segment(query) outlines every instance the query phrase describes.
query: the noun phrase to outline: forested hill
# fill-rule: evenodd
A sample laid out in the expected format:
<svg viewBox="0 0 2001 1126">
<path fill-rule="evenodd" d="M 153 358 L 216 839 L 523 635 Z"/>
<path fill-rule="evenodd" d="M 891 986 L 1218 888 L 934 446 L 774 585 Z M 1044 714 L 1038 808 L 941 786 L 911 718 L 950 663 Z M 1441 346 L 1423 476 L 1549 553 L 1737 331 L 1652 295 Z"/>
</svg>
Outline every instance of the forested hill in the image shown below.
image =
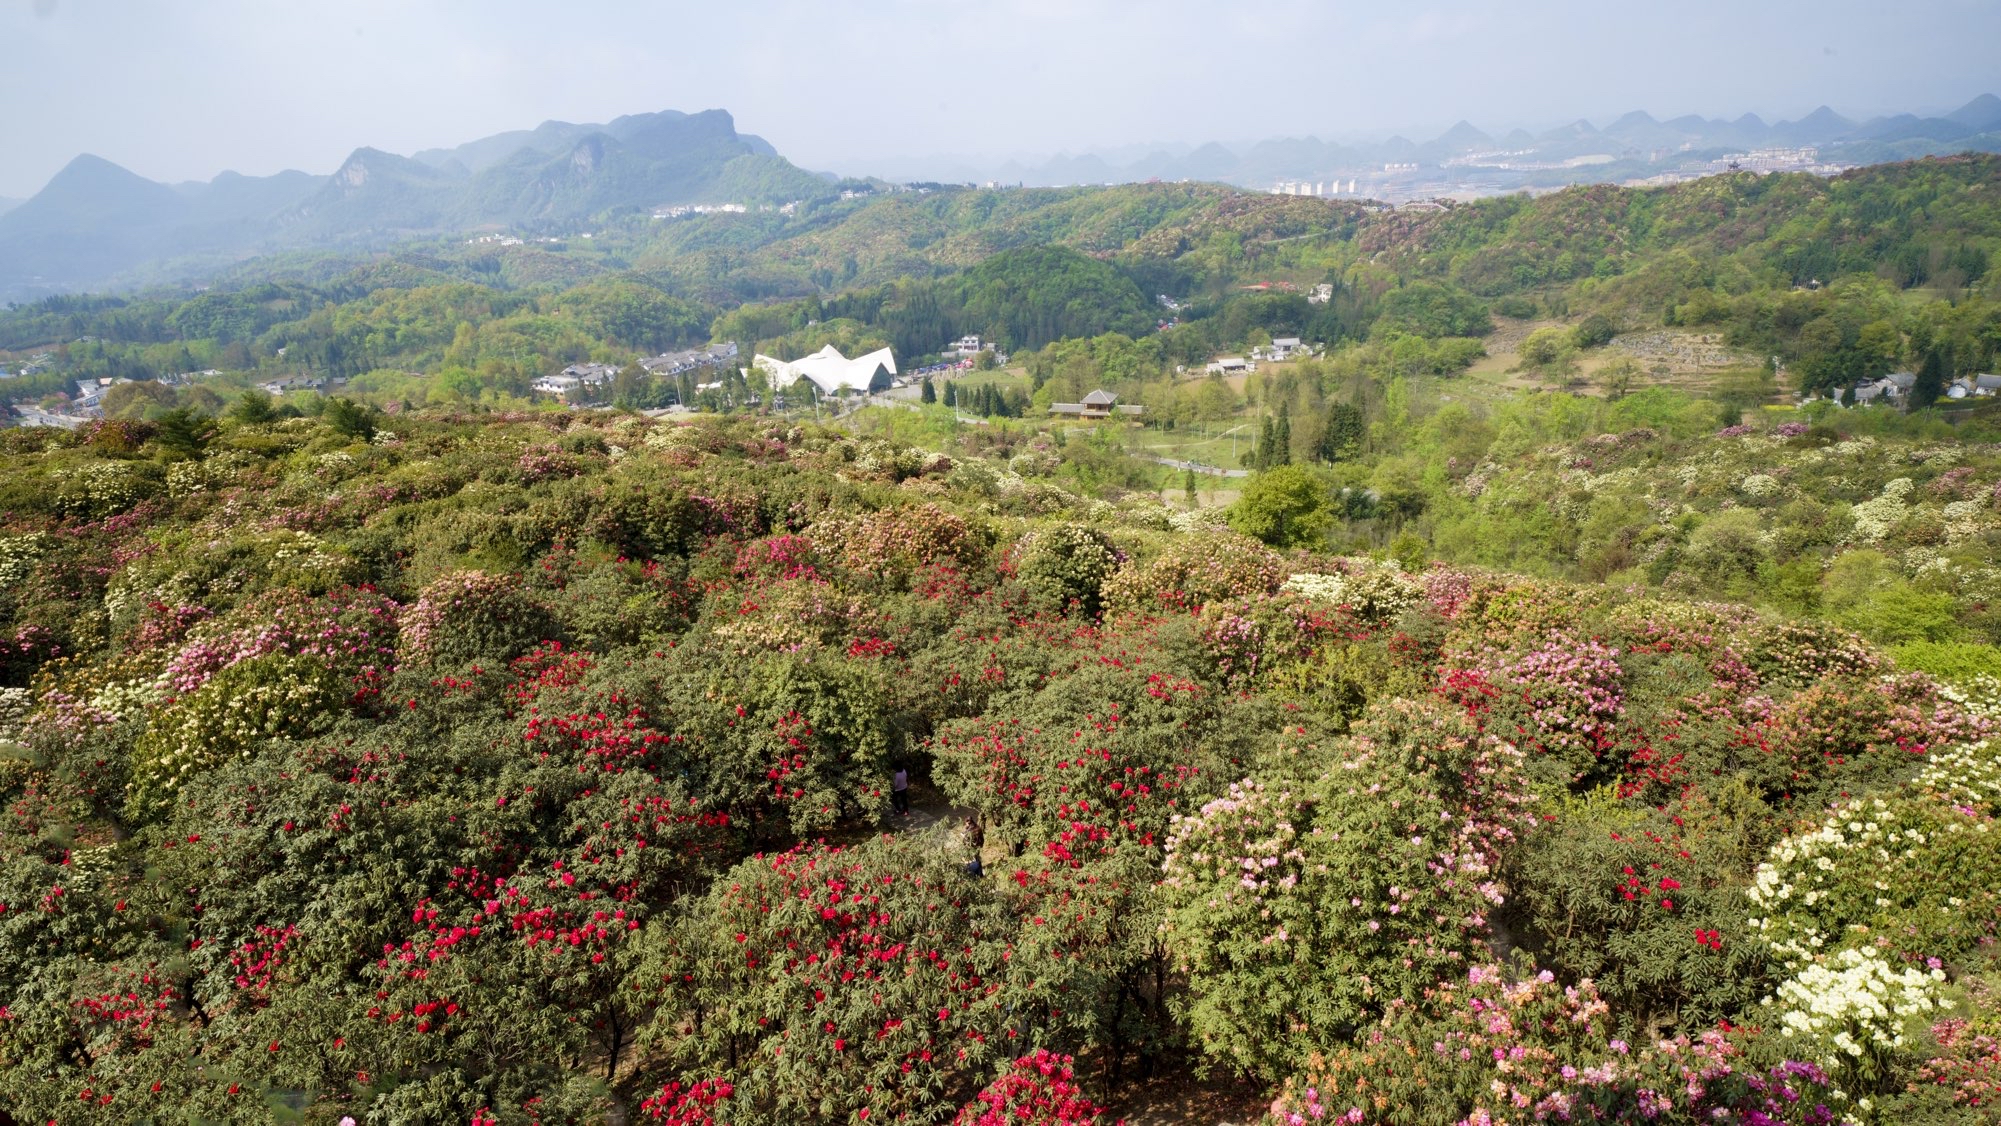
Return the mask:
<svg viewBox="0 0 2001 1126">
<path fill-rule="evenodd" d="M 1016 349 L 1109 331 L 1152 341 L 1155 363 L 1199 363 L 1256 331 L 1341 343 L 1393 331 L 1430 338 L 1482 335 L 1489 311 L 1519 318 L 1599 312 L 1627 329 L 1668 324 L 1722 332 L 1738 347 L 1791 364 L 1804 388 L 1838 386 L 1943 346 L 1952 374 L 1989 369 L 1996 344 L 1986 292 L 1992 255 L 2001 251 L 2001 157 L 1967 156 L 1861 169 L 1830 180 L 1804 175 L 1728 175 L 1663 189 L 1575 188 L 1534 198 L 1493 199 L 1440 211 L 1385 210 L 1199 185 L 1142 185 L 1092 190 L 903 192 L 778 212 L 636 221 L 560 245 L 409 244 L 386 256 L 264 259 L 207 293 L 52 299 L 0 314 L 0 349 L 22 356 L 55 348 L 69 364 L 55 375 L 158 375 L 197 369 L 305 368 L 330 374 L 463 369 L 474 381 L 453 386 L 521 395 L 532 378 L 579 358 L 613 359 L 715 336 L 749 344 L 781 338 L 807 351 L 829 341 L 887 343 L 918 356 L 967 331 Z M 19 382 L 0 393 L 45 395 L 53 386 Z M 1309 305 L 1307 290 L 1328 284 L 1331 300 Z M 1187 306 L 1172 312 L 1152 302 L 1163 293 Z"/>
</svg>

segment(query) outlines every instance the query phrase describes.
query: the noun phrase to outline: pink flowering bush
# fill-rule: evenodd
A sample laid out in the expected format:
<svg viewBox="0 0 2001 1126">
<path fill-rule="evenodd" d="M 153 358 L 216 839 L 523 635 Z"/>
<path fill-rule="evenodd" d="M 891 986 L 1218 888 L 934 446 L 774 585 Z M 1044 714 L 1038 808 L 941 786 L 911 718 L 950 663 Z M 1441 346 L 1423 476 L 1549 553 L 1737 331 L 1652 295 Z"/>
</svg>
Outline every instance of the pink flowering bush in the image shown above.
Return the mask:
<svg viewBox="0 0 2001 1126">
<path fill-rule="evenodd" d="M 1433 758 L 1422 739 L 1402 741 L 1391 734 L 1425 727 L 1389 721 L 1344 747 L 1325 776 L 1290 786 L 1249 779 L 1171 825 L 1160 893 L 1168 909 L 1162 933 L 1177 967 L 1188 976 L 1189 996 L 1178 1007 L 1196 1043 L 1209 1060 L 1240 1072 L 1278 1078 L 1343 1041 L 1393 1002 L 1416 1002 L 1439 976 L 1456 973 L 1487 935 L 1487 914 L 1503 897 L 1489 874 L 1490 851 L 1502 844 L 1517 819 L 1497 797 L 1498 816 L 1470 831 L 1462 822 L 1467 770 L 1482 753 L 1465 733 L 1455 751 Z M 1472 790 L 1508 788 L 1495 775 L 1474 784 Z"/>
<path fill-rule="evenodd" d="M 1787 1060 L 1770 1067 L 1754 1063 L 1744 1042 L 1717 1031 L 1632 1044 L 1620 1038 L 1608 1020 L 1609 1008 L 1589 981 L 1566 987 L 1546 971 L 1516 975 L 1493 965 L 1472 965 L 1457 982 L 1445 981 L 1420 1004 L 1399 1004 L 1364 1035 L 1320 1055 L 1286 1084 L 1271 1108 L 1267 1126 L 1291 1126 L 1316 1120 L 1346 1124 L 1438 1122 L 1477 1126 L 1530 1122 L 1733 1122 L 1834 1126 L 1838 1101 L 1825 1074 L 1812 1065 Z"/>
<path fill-rule="evenodd" d="M 1450 695 L 1471 711 L 1487 713 L 1486 726 L 1501 736 L 1515 741 L 1529 754 L 1538 776 L 1558 785 L 1574 784 L 1591 777 L 1614 742 L 1616 727 L 1624 713 L 1624 673 L 1618 651 L 1594 640 L 1555 632 L 1519 649 L 1489 648 L 1458 660 L 1469 676 L 1447 681 Z"/>
<path fill-rule="evenodd" d="M 460 665 L 480 656 L 503 659 L 525 651 L 550 634 L 549 611 L 525 592 L 517 578 L 467 570 L 448 573 L 424 587 L 416 601 L 405 608 L 400 619 L 399 663 L 441 667 Z"/>
</svg>

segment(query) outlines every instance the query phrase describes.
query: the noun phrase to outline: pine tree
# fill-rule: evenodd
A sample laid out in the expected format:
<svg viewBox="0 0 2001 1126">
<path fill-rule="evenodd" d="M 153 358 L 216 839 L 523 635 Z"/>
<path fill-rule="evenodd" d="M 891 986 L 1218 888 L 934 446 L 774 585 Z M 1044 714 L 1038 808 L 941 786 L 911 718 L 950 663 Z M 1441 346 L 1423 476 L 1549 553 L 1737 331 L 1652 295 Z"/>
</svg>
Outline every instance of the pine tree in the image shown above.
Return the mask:
<svg viewBox="0 0 2001 1126">
<path fill-rule="evenodd" d="M 1273 420 L 1267 416 L 1262 419 L 1259 438 L 1253 453 L 1253 470 L 1261 472 L 1273 466 L 1272 455 L 1275 438 Z"/>
<path fill-rule="evenodd" d="M 1268 466 L 1290 465 L 1291 432 L 1288 406 L 1281 405 L 1276 423 L 1273 429 L 1272 448 Z"/>
<path fill-rule="evenodd" d="M 1944 362 L 1937 348 L 1928 351 L 1909 393 L 1909 404 L 1911 409 L 1923 409 L 1932 406 L 1945 393 L 1945 377 Z"/>
<path fill-rule="evenodd" d="M 931 380 L 925 378 L 922 382 L 920 401 L 927 404 L 935 403 L 937 399 L 936 391 Z"/>
<path fill-rule="evenodd" d="M 1361 409 L 1347 403 L 1336 402 L 1330 406 L 1313 455 L 1323 462 L 1337 462 L 1353 456 L 1360 445 L 1363 436 L 1365 420 Z"/>
</svg>

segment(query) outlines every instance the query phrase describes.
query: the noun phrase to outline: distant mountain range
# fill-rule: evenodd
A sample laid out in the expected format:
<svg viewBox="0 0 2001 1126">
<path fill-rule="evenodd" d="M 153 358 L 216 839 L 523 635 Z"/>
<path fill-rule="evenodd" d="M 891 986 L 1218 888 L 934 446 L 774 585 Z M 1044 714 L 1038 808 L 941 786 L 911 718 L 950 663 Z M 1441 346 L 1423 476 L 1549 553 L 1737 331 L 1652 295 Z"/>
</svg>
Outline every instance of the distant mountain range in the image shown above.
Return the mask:
<svg viewBox="0 0 2001 1126">
<path fill-rule="evenodd" d="M 1601 127 L 1583 119 L 1535 134 L 1519 128 L 1495 136 L 1463 120 L 1435 138 L 1421 142 L 1397 135 L 1374 143 L 1341 144 L 1312 137 L 1265 140 L 1247 144 L 1125 146 L 1034 161 L 987 162 L 959 157 L 912 159 L 870 171 L 896 179 L 1016 183 L 1034 186 L 1191 179 L 1267 188 L 1278 181 L 1360 177 L 1382 172 L 1385 165 L 1418 165 L 1420 172 L 1472 154 L 1506 155 L 1522 163 L 1594 162 L 1522 177 L 1523 185 L 1621 178 L 1699 158 L 1755 149 L 1813 147 L 1825 161 L 1862 164 L 1964 151 L 2001 151 L 2001 98 L 1984 93 L 1953 112 L 1934 118 L 1905 113 L 1858 123 L 1824 106 L 1797 120 L 1769 124 L 1753 113 L 1727 120 L 1687 115 L 1663 121 L 1637 110 Z"/>
<path fill-rule="evenodd" d="M 608 215 L 675 204 L 717 202 L 782 202 L 828 191 L 828 181 L 788 164 L 764 139 L 737 133 L 728 112 L 711 110 L 691 115 L 673 111 L 627 116 L 602 125 L 554 122 L 404 158 L 368 147 L 354 151 L 331 176 L 289 171 L 259 178 L 225 172 L 209 182 L 168 185 L 150 181 L 95 155 L 78 156 L 29 200 L 0 202 L 0 299 L 15 300 L 106 285 L 143 265 L 164 259 L 221 262 L 256 254 L 307 247 L 365 246 L 432 234 L 483 229 L 560 233 Z"/>
<path fill-rule="evenodd" d="M 829 198 L 839 192 L 833 178 L 794 167 L 759 137 L 738 133 L 727 111 L 665 112 L 623 116 L 603 125 L 555 122 L 404 156 L 362 147 L 329 176 L 290 171 L 257 178 L 226 172 L 205 183 L 162 185 L 93 155 L 78 156 L 28 201 L 0 200 L 0 302 L 191 276 L 260 255 L 300 249 L 369 249 L 415 238 L 480 231 L 557 236 L 658 207 L 704 203 L 758 204 Z M 1818 164 L 1863 164 L 1969 150 L 2001 152 L 2001 98 L 1985 93 L 1950 113 L 1930 117 L 1902 114 L 1857 123 L 1824 106 L 1797 120 L 1768 124 L 1751 113 L 1729 120 L 1684 116 L 1662 121 L 1637 110 L 1600 127 L 1582 119 L 1538 134 L 1517 128 L 1496 136 L 1463 120 L 1428 142 L 1399 137 L 1345 145 L 1307 136 L 1237 145 L 1138 145 L 1023 164 L 937 159 L 904 161 L 876 172 L 904 181 L 982 182 L 1052 186 L 1186 179 L 1264 189 L 1305 180 L 1305 194 L 1352 194 L 1396 201 L 1450 193 L 1482 194 L 1579 182 L 1638 182 L 1760 149 L 1816 149 Z M 1799 167 L 1799 162 L 1767 161 L 1752 168 Z"/>
</svg>

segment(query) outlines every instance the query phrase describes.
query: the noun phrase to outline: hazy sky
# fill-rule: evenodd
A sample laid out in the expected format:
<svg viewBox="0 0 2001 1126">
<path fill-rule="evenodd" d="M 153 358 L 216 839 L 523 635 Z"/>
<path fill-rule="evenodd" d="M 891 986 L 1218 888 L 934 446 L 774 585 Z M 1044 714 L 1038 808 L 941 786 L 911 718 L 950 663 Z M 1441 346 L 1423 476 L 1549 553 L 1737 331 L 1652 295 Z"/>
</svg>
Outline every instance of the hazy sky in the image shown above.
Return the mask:
<svg viewBox="0 0 2001 1126">
<path fill-rule="evenodd" d="M 0 195 L 28 196 L 77 153 L 92 152 L 157 180 L 205 179 L 226 168 L 259 175 L 290 167 L 328 173 L 359 145 L 405 153 L 554 119 L 586 122 L 659 109 L 724 108 L 800 165 L 858 175 L 932 153 L 991 158 L 1145 142 L 1429 135 L 1463 117 L 1490 131 L 1590 118 L 1601 125 L 1624 110 L 1793 118 L 1824 102 L 1849 115 L 1950 109 L 2000 83 L 2001 2 L 1986 0 L 1678 0 L 1674 3 L 1248 0 L 401 0 L 0 0 Z"/>
</svg>

